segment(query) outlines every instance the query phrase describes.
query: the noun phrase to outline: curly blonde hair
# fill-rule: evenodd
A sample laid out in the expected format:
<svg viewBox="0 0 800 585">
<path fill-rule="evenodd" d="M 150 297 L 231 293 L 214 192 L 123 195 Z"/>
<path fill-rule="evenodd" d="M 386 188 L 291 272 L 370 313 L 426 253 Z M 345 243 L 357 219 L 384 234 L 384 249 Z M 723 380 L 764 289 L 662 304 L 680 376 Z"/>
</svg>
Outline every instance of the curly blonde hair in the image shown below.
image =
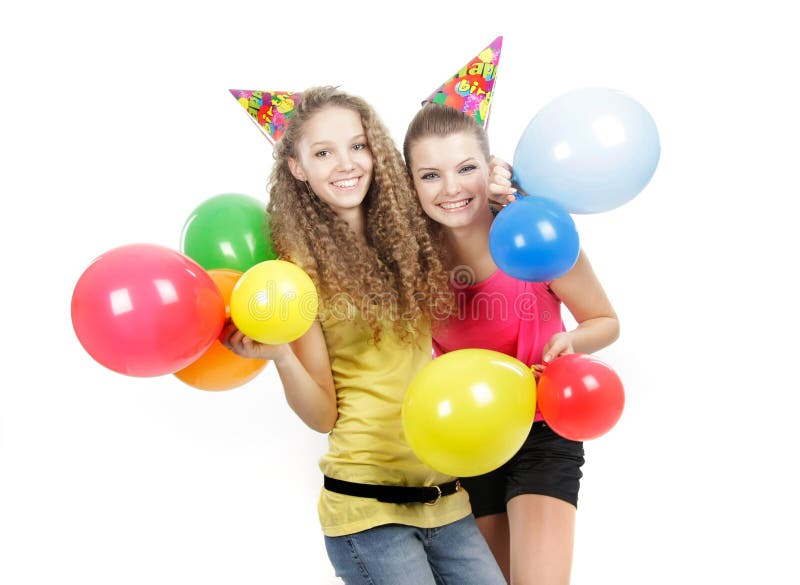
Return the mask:
<svg viewBox="0 0 800 585">
<path fill-rule="evenodd" d="M 326 86 L 310 88 L 304 92 L 287 129 L 273 150 L 275 161 L 269 183 L 270 196 L 267 210 L 270 215 L 270 232 L 275 249 L 281 257 L 297 263 L 309 274 L 319 290 L 321 312 L 329 311 L 343 299 L 366 319 L 377 343 L 385 326 L 389 323 L 401 340 L 411 342 L 421 333 L 427 331 L 435 319 L 450 314 L 455 301 L 442 255 L 443 247 L 435 245 L 428 228 L 427 218 L 419 205 L 401 155 L 374 109 L 362 98 Z M 318 112 L 331 107 L 346 108 L 359 114 L 374 162 L 372 181 L 362 204 L 365 214 L 366 245 L 333 210 L 290 172 L 288 158 L 298 158 L 296 147 L 307 121 Z"/>
</svg>

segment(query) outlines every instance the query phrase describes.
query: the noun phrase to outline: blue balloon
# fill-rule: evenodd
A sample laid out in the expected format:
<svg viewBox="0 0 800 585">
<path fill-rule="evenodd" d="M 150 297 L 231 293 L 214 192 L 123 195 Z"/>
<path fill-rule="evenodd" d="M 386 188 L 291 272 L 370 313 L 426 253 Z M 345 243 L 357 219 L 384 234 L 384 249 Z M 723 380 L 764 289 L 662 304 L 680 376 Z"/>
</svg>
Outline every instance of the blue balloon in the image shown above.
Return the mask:
<svg viewBox="0 0 800 585">
<path fill-rule="evenodd" d="M 634 99 L 616 90 L 597 88 L 588 88 L 571 91 L 553 100 L 535 115 L 521 136 L 514 155 L 514 172 L 516 181 L 526 193 L 550 198 L 562 204 L 569 213 L 595 213 L 613 209 L 629 201 L 641 192 L 654 174 L 660 155 L 660 144 L 657 128 L 650 114 Z"/>
<path fill-rule="evenodd" d="M 536 196 L 526 196 L 517 199 L 502 209 L 493 222 L 489 235 L 489 247 L 493 260 L 500 270 L 513 277 L 527 281 L 549 281 L 565 274 L 574 266 L 580 251 L 579 239 L 573 219 L 560 204 L 549 199 Z"/>
</svg>

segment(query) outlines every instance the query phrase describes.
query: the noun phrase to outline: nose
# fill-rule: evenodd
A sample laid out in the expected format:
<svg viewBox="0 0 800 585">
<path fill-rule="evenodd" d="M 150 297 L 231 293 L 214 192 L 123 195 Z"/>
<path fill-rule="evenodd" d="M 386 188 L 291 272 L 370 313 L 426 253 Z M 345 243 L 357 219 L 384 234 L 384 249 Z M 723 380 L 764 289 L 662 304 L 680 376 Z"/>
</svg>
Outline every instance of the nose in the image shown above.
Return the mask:
<svg viewBox="0 0 800 585">
<path fill-rule="evenodd" d="M 457 194 L 461 191 L 461 187 L 457 177 L 448 174 L 444 178 L 444 183 L 443 185 L 445 194 L 448 196 L 452 196 Z"/>
<path fill-rule="evenodd" d="M 352 170 L 355 166 L 351 157 L 349 151 L 347 151 L 340 156 L 339 161 L 339 169 L 343 171 L 348 171 Z"/>
</svg>

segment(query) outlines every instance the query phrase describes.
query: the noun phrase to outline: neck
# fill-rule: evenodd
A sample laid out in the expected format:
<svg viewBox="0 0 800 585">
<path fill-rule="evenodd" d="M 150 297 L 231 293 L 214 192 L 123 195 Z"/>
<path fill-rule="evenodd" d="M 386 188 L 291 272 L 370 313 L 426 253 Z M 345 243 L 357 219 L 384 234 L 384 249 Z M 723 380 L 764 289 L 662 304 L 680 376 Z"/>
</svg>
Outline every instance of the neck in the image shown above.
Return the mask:
<svg viewBox="0 0 800 585">
<path fill-rule="evenodd" d="M 491 256 L 488 241 L 493 218 L 491 211 L 487 208 L 485 215 L 481 214 L 474 224 L 457 228 L 444 228 L 446 242 L 454 264 L 453 268 L 462 265 L 468 266 L 475 273 L 475 282 L 479 282 L 489 277 L 497 268 Z"/>
<path fill-rule="evenodd" d="M 362 243 L 366 244 L 366 239 L 365 214 L 362 206 L 357 206 L 359 207 L 340 211 L 336 215 L 346 223 L 354 234 Z"/>
</svg>

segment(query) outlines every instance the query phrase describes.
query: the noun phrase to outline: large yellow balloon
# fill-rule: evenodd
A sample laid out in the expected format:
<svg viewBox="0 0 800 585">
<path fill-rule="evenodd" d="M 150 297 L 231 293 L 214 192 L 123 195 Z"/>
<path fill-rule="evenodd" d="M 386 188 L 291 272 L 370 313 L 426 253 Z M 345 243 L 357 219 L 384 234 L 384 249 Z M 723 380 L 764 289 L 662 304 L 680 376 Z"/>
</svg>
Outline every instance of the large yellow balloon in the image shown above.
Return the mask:
<svg viewBox="0 0 800 585">
<path fill-rule="evenodd" d="M 509 460 L 521 447 L 530 431 L 535 413 L 536 399 L 536 382 L 530 368 L 520 361 L 503 353 L 481 349 L 464 349 L 445 354 L 434 359 L 415 376 L 407 392 L 402 409 L 402 421 L 406 439 L 417 456 L 429 466 L 443 473 L 461 477 L 479 475 L 496 469 Z"/>
<path fill-rule="evenodd" d="M 231 295 L 230 307 L 232 320 L 239 330 L 249 337 L 263 343 L 272 344 L 286 343 L 301 337 L 311 326 L 317 316 L 318 308 L 318 295 L 312 280 L 301 268 L 290 262 L 279 260 L 267 260 L 259 263 L 244 272 L 236 284 Z"/>
</svg>

